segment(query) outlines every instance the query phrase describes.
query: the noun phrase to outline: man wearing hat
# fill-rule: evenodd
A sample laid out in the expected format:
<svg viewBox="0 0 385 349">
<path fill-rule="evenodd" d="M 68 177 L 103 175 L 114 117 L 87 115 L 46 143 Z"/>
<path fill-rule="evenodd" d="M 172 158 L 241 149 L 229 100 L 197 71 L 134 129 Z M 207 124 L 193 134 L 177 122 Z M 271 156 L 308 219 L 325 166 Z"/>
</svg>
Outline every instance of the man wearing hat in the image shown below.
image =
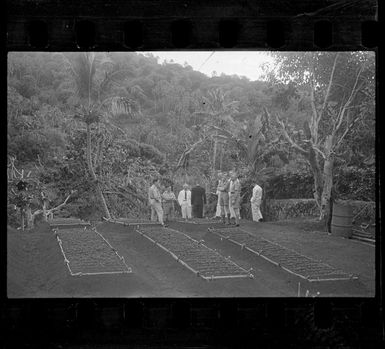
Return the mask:
<svg viewBox="0 0 385 349">
<path fill-rule="evenodd" d="M 179 193 L 178 198 L 178 202 L 181 207 L 182 216 L 185 221 L 187 221 L 187 219 L 191 219 L 191 192 L 188 188 L 188 184 L 186 182 L 183 186 L 183 188 Z"/>
</svg>

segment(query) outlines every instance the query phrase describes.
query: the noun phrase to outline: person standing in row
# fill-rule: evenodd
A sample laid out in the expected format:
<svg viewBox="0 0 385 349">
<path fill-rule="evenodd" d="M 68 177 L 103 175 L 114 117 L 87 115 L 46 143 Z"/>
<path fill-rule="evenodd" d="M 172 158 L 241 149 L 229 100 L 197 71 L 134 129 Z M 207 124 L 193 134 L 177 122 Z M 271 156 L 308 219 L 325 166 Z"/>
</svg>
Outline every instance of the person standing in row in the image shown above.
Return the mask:
<svg viewBox="0 0 385 349">
<path fill-rule="evenodd" d="M 211 219 L 221 219 L 221 209 L 220 202 L 219 198 L 220 192 L 217 188 L 216 191 L 215 195 L 217 196 L 217 200 L 216 211 L 215 216 Z M 219 171 L 217 172 L 218 182 L 219 182 L 221 171 Z M 217 186 L 218 188 L 218 184 L 217 182 Z M 212 194 L 214 194 L 213 192 Z"/>
<path fill-rule="evenodd" d="M 206 206 L 206 195 L 205 188 L 201 187 L 199 183 L 197 183 L 195 187 L 192 188 L 191 193 L 191 200 L 193 215 L 193 217 L 198 218 L 203 218 L 203 208 L 205 204 Z"/>
<path fill-rule="evenodd" d="M 175 195 L 171 190 L 171 186 L 167 186 L 165 191 L 162 195 L 163 203 L 163 209 L 164 213 L 165 221 L 166 222 L 170 221 L 173 217 L 174 213 L 174 201 L 176 201 L 176 199 Z"/>
<path fill-rule="evenodd" d="M 188 185 L 185 183 L 183 186 L 183 190 L 180 191 L 178 196 L 178 200 L 180 207 L 181 205 L 182 216 L 186 221 L 191 218 L 191 192 L 192 191 L 188 190 Z"/>
<path fill-rule="evenodd" d="M 260 209 L 260 207 L 262 199 L 262 188 L 257 184 L 255 184 L 254 188 L 253 186 L 252 196 L 250 200 L 251 204 L 252 213 L 252 217 L 253 221 L 259 222 L 263 219 Z"/>
<path fill-rule="evenodd" d="M 156 222 L 156 218 L 155 213 L 157 214 L 158 218 L 159 221 L 162 226 L 166 226 L 163 221 L 163 211 L 161 201 L 162 203 L 162 198 L 160 193 L 159 190 L 159 182 L 158 178 L 153 180 L 153 184 L 149 189 L 149 202 L 151 209 L 151 220 Z"/>
<path fill-rule="evenodd" d="M 219 199 L 219 195 L 220 193 L 218 189 L 215 194 L 217 195 L 217 199 L 216 212 L 214 217 L 212 218 L 215 219 L 220 219 L 221 217 L 221 208 Z"/>
<path fill-rule="evenodd" d="M 225 172 L 219 174 L 219 180 L 217 189 L 219 193 L 218 198 L 221 209 L 222 223 L 226 223 L 225 217 L 226 218 L 227 216 L 227 224 L 230 224 L 229 200 L 229 196 L 228 192 L 229 188 L 229 181 Z"/>
<path fill-rule="evenodd" d="M 235 219 L 236 226 L 239 226 L 240 216 L 240 212 L 241 190 L 241 186 L 236 172 L 234 171 L 233 171 L 229 174 L 231 175 L 231 179 L 229 185 L 229 208 L 230 212 L 234 215 Z"/>
</svg>

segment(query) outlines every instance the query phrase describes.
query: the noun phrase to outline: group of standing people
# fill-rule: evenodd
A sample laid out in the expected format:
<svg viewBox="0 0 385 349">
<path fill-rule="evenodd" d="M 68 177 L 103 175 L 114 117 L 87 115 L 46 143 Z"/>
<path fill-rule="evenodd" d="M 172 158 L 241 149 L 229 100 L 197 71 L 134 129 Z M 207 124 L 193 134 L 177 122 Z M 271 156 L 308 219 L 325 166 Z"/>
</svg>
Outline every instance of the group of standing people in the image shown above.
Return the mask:
<svg viewBox="0 0 385 349">
<path fill-rule="evenodd" d="M 217 192 L 218 198 L 216 216 L 221 217 L 223 223 L 232 224 L 232 220 L 235 219 L 235 225 L 239 227 L 240 214 L 241 192 L 241 187 L 236 171 L 231 171 L 228 175 L 225 171 L 218 174 L 219 179 L 218 181 Z M 253 221 L 260 222 L 263 218 L 260 209 L 262 198 L 262 188 L 257 184 L 253 185 L 251 200 L 250 198 L 251 205 L 252 217 Z"/>
<path fill-rule="evenodd" d="M 167 186 L 162 195 L 160 191 L 160 183 L 159 179 L 154 179 L 148 193 L 149 204 L 151 208 L 151 220 L 156 222 L 156 218 L 164 226 L 173 218 L 175 210 L 175 202 L 178 202 L 181 209 L 182 218 L 186 221 L 192 218 L 203 218 L 203 213 L 206 202 L 206 196 L 205 189 L 198 183 L 190 191 L 189 186 L 186 182 L 176 198 L 172 190 L 171 185 Z M 224 172 L 220 172 L 218 176 L 219 178 L 217 188 L 217 192 L 218 198 L 216 215 L 221 217 L 224 224 L 231 224 L 240 225 L 241 186 L 236 170 L 228 173 Z M 254 184 L 252 192 L 251 201 L 252 216 L 253 220 L 259 222 L 263 219 L 260 209 L 262 198 L 262 189 L 258 184 Z"/>
<path fill-rule="evenodd" d="M 218 203 L 220 210 L 220 214 L 223 223 L 232 224 L 232 218 L 236 219 L 234 225 L 239 226 L 240 220 L 241 189 L 241 185 L 236 172 L 231 170 L 230 176 L 225 172 L 220 172 L 219 177 L 217 189 L 218 199 Z"/>
<path fill-rule="evenodd" d="M 179 193 L 178 198 L 178 202 L 181 208 L 182 218 L 186 220 L 193 218 L 191 217 L 198 218 L 203 218 L 203 214 L 204 208 L 207 202 L 205 189 L 198 183 L 190 191 L 187 183 L 185 183 L 182 190 Z"/>
<path fill-rule="evenodd" d="M 206 203 L 206 196 L 205 189 L 198 183 L 190 191 L 188 183 L 183 184 L 183 189 L 179 192 L 177 200 L 172 190 L 171 186 L 167 186 L 162 195 L 160 192 L 160 183 L 158 179 L 154 179 L 152 185 L 149 190 L 149 202 L 151 209 L 151 220 L 155 222 L 158 217 L 158 221 L 164 226 L 173 218 L 175 209 L 175 201 L 179 204 L 181 209 L 182 217 L 185 221 L 189 220 L 193 216 L 197 218 L 203 218 L 203 210 Z"/>
</svg>

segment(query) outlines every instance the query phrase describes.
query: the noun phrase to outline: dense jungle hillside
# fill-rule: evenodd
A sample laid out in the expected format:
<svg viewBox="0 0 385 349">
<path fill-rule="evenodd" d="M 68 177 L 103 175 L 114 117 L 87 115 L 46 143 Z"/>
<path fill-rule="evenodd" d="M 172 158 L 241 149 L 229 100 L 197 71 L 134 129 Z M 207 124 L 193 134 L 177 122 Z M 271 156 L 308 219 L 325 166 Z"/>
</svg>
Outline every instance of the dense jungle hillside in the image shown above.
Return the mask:
<svg viewBox="0 0 385 349">
<path fill-rule="evenodd" d="M 8 179 L 8 225 L 20 227 L 20 208 L 28 213 L 30 222 L 49 214 L 94 219 L 105 217 L 148 217 L 147 191 L 153 177 L 161 178 L 163 185 L 172 184 L 176 193 L 184 182 L 194 185 L 198 181 L 207 189 L 213 214 L 215 205 L 215 185 L 218 170 L 237 169 L 242 185 L 243 203 L 249 202 L 252 185 L 257 182 L 263 186 L 266 198 L 315 198 L 324 214 L 330 198 L 339 198 L 369 201 L 375 199 L 375 110 L 374 55 L 370 53 L 275 53 L 276 66 L 265 74 L 264 81 L 251 81 L 245 77 L 213 74 L 210 78 L 185 63 L 161 62 L 154 54 L 120 53 L 36 53 L 17 52 L 8 54 L 7 129 Z M 243 216 L 248 217 L 249 211 L 244 207 Z"/>
</svg>

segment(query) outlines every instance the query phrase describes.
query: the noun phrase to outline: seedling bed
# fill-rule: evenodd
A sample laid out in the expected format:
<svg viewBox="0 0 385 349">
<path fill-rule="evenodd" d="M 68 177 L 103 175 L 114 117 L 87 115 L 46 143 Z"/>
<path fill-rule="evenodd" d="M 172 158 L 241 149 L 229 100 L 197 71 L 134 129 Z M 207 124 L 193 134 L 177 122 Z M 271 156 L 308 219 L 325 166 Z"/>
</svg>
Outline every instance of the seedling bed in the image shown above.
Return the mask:
<svg viewBox="0 0 385 349">
<path fill-rule="evenodd" d="M 225 278 L 252 278 L 253 276 L 250 272 L 244 269 L 229 259 L 224 257 L 217 252 L 203 244 L 203 241 L 197 241 L 185 234 L 173 229 L 160 227 L 145 227 L 135 230 L 140 234 L 170 254 L 175 259 L 198 276 L 206 280 L 211 280 Z"/>
<path fill-rule="evenodd" d="M 107 219 L 105 218 L 103 219 L 109 222 L 123 225 L 128 226 L 148 225 L 161 225 L 159 224 L 161 223 L 143 219 L 123 218 L 111 219 Z"/>
<path fill-rule="evenodd" d="M 316 281 L 331 281 L 357 279 L 357 276 L 344 272 L 324 263 L 305 256 L 293 250 L 287 248 L 263 238 L 255 236 L 240 228 L 235 228 L 217 229 L 209 228 L 209 231 L 223 239 L 227 240 L 235 244 L 239 245 L 242 249 L 246 249 L 255 254 L 282 268 L 288 272 L 305 279 L 311 282 Z"/>
<path fill-rule="evenodd" d="M 199 224 L 219 224 L 224 224 L 220 221 L 216 220 L 212 220 L 204 218 L 194 218 L 186 221 L 183 219 L 181 219 L 175 220 L 180 223 Z"/>
<path fill-rule="evenodd" d="M 58 242 L 64 257 L 64 260 L 72 276 L 79 275 L 116 274 L 121 273 L 129 273 L 133 271 L 127 266 L 124 260 L 102 235 L 94 228 L 85 228 L 77 228 L 54 230 Z"/>
<path fill-rule="evenodd" d="M 66 228 L 73 227 L 71 228 L 79 227 L 90 226 L 91 224 L 80 219 L 76 218 L 55 218 L 51 220 L 48 220 L 49 225 L 53 228 Z"/>
</svg>

